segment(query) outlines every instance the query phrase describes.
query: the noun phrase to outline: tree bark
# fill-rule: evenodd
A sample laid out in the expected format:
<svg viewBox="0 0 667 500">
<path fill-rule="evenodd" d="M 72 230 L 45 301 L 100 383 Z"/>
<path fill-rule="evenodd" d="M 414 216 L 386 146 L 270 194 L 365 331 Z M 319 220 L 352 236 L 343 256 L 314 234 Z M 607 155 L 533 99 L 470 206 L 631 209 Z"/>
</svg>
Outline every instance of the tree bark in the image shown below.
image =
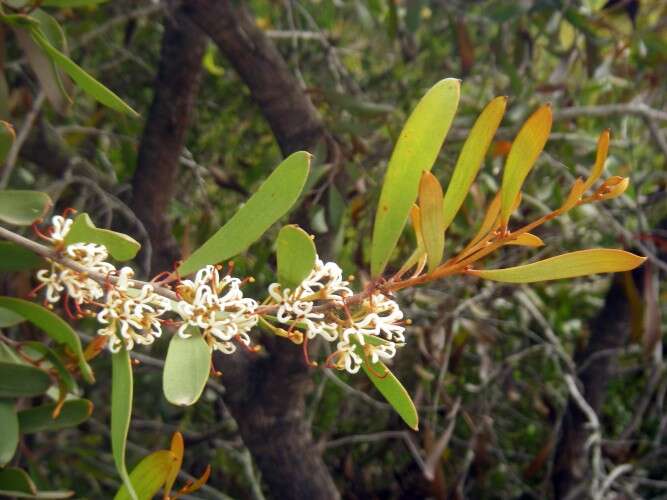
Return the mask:
<svg viewBox="0 0 667 500">
<path fill-rule="evenodd" d="M 167 14 L 164 21 L 165 29 L 162 41 L 160 61 L 155 86 L 155 93 L 139 148 L 137 166 L 132 183 L 133 187 L 133 209 L 145 226 L 150 237 L 153 251 L 151 265 L 153 272 L 171 270 L 175 261 L 179 258 L 180 251 L 171 232 L 171 224 L 167 216 L 168 207 L 175 194 L 179 165 L 179 159 L 185 142 L 187 129 L 191 118 L 201 76 L 201 63 L 206 43 L 206 36 L 184 16 L 180 8 Z"/>
<path fill-rule="evenodd" d="M 250 91 L 252 96 L 271 128 L 284 156 L 302 148 L 314 153 L 317 146 L 324 141 L 330 147 L 330 138 L 314 106 L 299 84 L 275 46 L 256 25 L 252 16 L 242 5 L 236 6 L 229 0 L 189 0 L 183 4 L 183 9 L 200 28 L 209 35 L 230 62 Z"/>
<path fill-rule="evenodd" d="M 315 447 L 305 413 L 305 398 L 310 389 L 311 378 L 299 347 L 283 339 L 266 338 L 262 341 L 267 352 L 261 356 L 236 355 L 216 357 L 227 391 L 225 400 L 238 424 L 241 435 L 258 466 L 272 498 L 288 499 L 337 499 L 339 494 L 319 452 Z M 241 77 L 268 123 L 284 155 L 303 149 L 313 152 L 320 145 L 326 147 L 328 160 L 337 156 L 337 146 L 325 128 L 317 111 L 274 45 L 256 25 L 250 13 L 242 6 L 237 7 L 229 0 L 189 0 L 182 5 L 185 13 L 213 40 Z"/>
</svg>

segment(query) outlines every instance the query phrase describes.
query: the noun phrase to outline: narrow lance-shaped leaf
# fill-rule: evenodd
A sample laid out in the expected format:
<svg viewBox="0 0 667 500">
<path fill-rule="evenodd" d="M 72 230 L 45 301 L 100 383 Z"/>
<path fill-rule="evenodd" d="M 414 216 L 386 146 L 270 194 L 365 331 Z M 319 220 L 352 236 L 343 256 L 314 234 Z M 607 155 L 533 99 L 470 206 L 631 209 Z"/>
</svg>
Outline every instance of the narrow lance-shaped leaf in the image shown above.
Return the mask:
<svg viewBox="0 0 667 500">
<path fill-rule="evenodd" d="M 85 380 L 90 383 L 94 382 L 94 378 L 92 370 L 86 361 L 83 352 L 80 340 L 78 336 L 67 322 L 51 311 L 39 305 L 29 301 L 10 297 L 0 297 L 0 307 L 10 310 L 22 316 L 27 320 L 42 330 L 57 342 L 65 345 L 73 352 L 78 361 L 79 368 Z"/>
<path fill-rule="evenodd" d="M 124 347 L 118 352 L 112 354 L 112 378 L 111 401 L 111 433 L 112 453 L 116 468 L 132 500 L 139 500 L 133 488 L 127 471 L 125 459 L 127 439 L 132 410 L 133 392 L 133 377 L 129 352 Z"/>
<path fill-rule="evenodd" d="M 513 143 L 507 159 L 502 179 L 501 196 L 501 226 L 506 228 L 516 198 L 520 191 L 526 178 L 542 151 L 550 133 L 552 122 L 552 112 L 550 104 L 546 104 L 537 109 L 526 121 L 518 133 Z"/>
<path fill-rule="evenodd" d="M 309 173 L 311 154 L 301 151 L 292 154 L 279 165 L 250 198 L 223 227 L 181 264 L 178 271 L 181 275 L 187 275 L 209 264 L 215 264 L 239 254 L 261 237 L 270 226 L 287 213 L 299 198 Z"/>
<path fill-rule="evenodd" d="M 188 338 L 183 338 L 177 334 L 173 335 L 169 345 L 163 373 L 163 391 L 167 400 L 171 403 L 180 406 L 186 406 L 194 404 L 200 397 L 210 374 L 211 360 L 211 348 L 206 342 L 196 327 L 187 329 Z"/>
<path fill-rule="evenodd" d="M 4 121 L 0 121 L 0 164 L 3 164 L 16 138 L 14 129 L 12 125 Z"/>
<path fill-rule="evenodd" d="M 282 286 L 286 288 L 295 289 L 309 274 L 314 268 L 316 257 L 316 251 L 314 243 L 310 235 L 298 226 L 294 225 L 283 226 L 279 233 L 276 244 L 277 246 L 277 271 L 278 279 Z"/>
<path fill-rule="evenodd" d="M 600 134 L 597 145 L 596 156 L 595 163 L 587 179 L 584 184 L 583 191 L 584 192 L 589 189 L 602 174 L 604 167 L 607 158 L 611 135 L 610 129 L 606 129 Z"/>
<path fill-rule="evenodd" d="M 57 418 L 53 418 L 53 414 L 56 407 L 56 403 L 43 405 L 20 411 L 18 415 L 20 429 L 22 433 L 33 433 L 43 431 L 53 431 L 76 426 L 87 420 L 91 416 L 93 409 L 93 405 L 91 401 L 84 399 L 65 400 Z"/>
<path fill-rule="evenodd" d="M 577 277 L 600 273 L 618 272 L 631 270 L 642 264 L 646 258 L 622 250 L 610 249 L 590 249 L 565 254 L 528 264 L 503 269 L 485 270 L 472 270 L 467 273 L 489 280 L 512 283 L 527 283 Z"/>
<path fill-rule="evenodd" d="M 97 228 L 92 221 L 87 213 L 80 213 L 75 218 L 65 238 L 65 244 L 67 245 L 79 242 L 92 243 L 100 244 L 105 246 L 113 258 L 119 261 L 127 261 L 133 259 L 138 252 L 141 246 L 136 240 L 125 234 L 105 229 Z"/>
<path fill-rule="evenodd" d="M 55 64 L 71 77 L 82 90 L 102 104 L 117 111 L 137 117 L 140 116 L 117 95 L 91 76 L 64 54 L 53 46 L 41 32 L 38 27 L 32 27 L 31 32 L 32 36 L 35 41 L 45 52 L 52 60 Z"/>
<path fill-rule="evenodd" d="M 0 467 L 4 467 L 12 458 L 18 445 L 19 437 L 19 428 L 18 419 L 15 407 L 15 401 L 7 399 L 0 399 L 0 429 L 2 429 L 2 435 L 0 438 Z"/>
<path fill-rule="evenodd" d="M 476 234 L 460 254 L 465 254 L 467 250 L 471 248 L 478 243 L 491 231 L 497 228 L 499 224 L 498 218 L 500 211 L 500 193 L 497 193 L 492 200 L 488 207 L 484 218 Z"/>
<path fill-rule="evenodd" d="M 419 417 L 416 409 L 407 391 L 400 382 L 386 366 L 383 362 L 372 363 L 370 358 L 366 354 L 363 346 L 356 342 L 356 350 L 363 360 L 362 368 L 371 381 L 387 401 L 395 410 L 408 426 L 414 430 L 418 430 Z M 372 344 L 381 340 L 376 337 L 370 336 L 365 336 L 365 341 Z"/>
<path fill-rule="evenodd" d="M 52 205 L 51 200 L 47 194 L 42 192 L 25 190 L 5 190 L 0 192 L 0 220 L 10 224 L 24 226 L 29 225 L 42 217 Z"/>
<path fill-rule="evenodd" d="M 460 95 L 460 81 L 455 79 L 445 79 L 434 85 L 419 102 L 408 119 L 398 139 L 390 160 L 381 193 L 374 223 L 371 251 L 371 274 L 378 277 L 384 270 L 403 230 L 412 205 L 417 197 L 419 181 L 422 171 L 430 171 L 435 161 L 450 127 L 457 109 Z"/>
<path fill-rule="evenodd" d="M 530 233 L 522 233 L 512 240 L 507 243 L 509 245 L 523 246 L 532 247 L 540 247 L 545 245 L 542 239 L 535 235 Z"/>
<path fill-rule="evenodd" d="M 182 435 L 180 432 L 175 432 L 172 437 L 170 450 L 176 459 L 174 463 L 172 463 L 170 472 L 167 475 L 164 482 L 164 496 L 165 500 L 171 495 L 171 491 L 181 467 L 184 453 L 184 443 Z"/>
<path fill-rule="evenodd" d="M 35 396 L 45 393 L 51 385 L 51 380 L 46 372 L 37 368 L 32 366 L 7 362 L 0 362 L 0 398 L 28 397 Z"/>
<path fill-rule="evenodd" d="M 170 450 L 161 450 L 152 453 L 141 460 L 137 466 L 132 471 L 130 475 L 130 479 L 139 500 L 148 499 L 152 499 L 164 484 L 171 471 L 173 466 L 178 459 Z M 134 497 L 129 493 L 127 486 L 124 484 L 115 495 L 114 500 L 129 500 Z"/>
<path fill-rule="evenodd" d="M 422 175 L 419 188 L 419 199 L 421 223 L 421 229 L 424 245 L 426 250 L 429 270 L 435 269 L 440 263 L 443 257 L 445 241 L 444 230 L 443 199 L 443 192 L 439 182 L 435 176 L 429 172 L 424 171 Z"/>
<path fill-rule="evenodd" d="M 500 96 L 489 102 L 477 119 L 470 132 L 459 155 L 458 159 L 444 198 L 444 230 L 449 227 L 464 201 L 486 155 L 488 149 L 505 112 L 508 97 Z"/>
</svg>

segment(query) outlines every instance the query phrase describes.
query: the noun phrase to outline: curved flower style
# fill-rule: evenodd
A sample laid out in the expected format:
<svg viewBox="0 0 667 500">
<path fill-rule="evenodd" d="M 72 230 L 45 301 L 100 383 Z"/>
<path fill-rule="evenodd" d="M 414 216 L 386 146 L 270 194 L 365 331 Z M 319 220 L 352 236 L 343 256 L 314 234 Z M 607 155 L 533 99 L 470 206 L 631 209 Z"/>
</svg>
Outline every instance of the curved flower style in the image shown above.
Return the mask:
<svg viewBox="0 0 667 500">
<path fill-rule="evenodd" d="M 363 335 L 369 335 L 378 336 L 395 343 L 404 343 L 405 339 L 404 334 L 405 328 L 402 324 L 404 315 L 396 301 L 389 298 L 380 292 L 376 292 L 365 300 L 360 308 L 365 311 L 369 311 L 360 320 L 352 319 L 352 326 L 344 331 L 343 336 L 345 342 L 349 342 L 350 335 L 356 335 L 359 342 L 363 345 Z"/>
<path fill-rule="evenodd" d="M 118 280 L 115 286 L 110 287 L 106 297 L 106 301 L 97 315 L 97 320 L 106 326 L 98 330 L 98 334 L 110 337 L 109 348 L 112 352 L 118 352 L 122 346 L 131 351 L 135 343 L 145 345 L 152 344 L 156 338 L 161 336 L 162 329 L 159 317 L 170 309 L 170 301 L 156 294 L 151 285 L 145 284 L 137 295 L 130 295 L 129 289 L 134 285 L 131 279 L 135 273 L 130 267 L 124 267 L 120 270 Z"/>
<path fill-rule="evenodd" d="M 186 330 L 190 326 L 199 327 L 207 342 L 215 349 L 228 354 L 235 352 L 236 346 L 231 341 L 235 339 L 248 347 L 251 343 L 248 333 L 257 324 L 258 318 L 255 312 L 258 304 L 254 299 L 244 298 L 240 289 L 241 281 L 228 275 L 221 278 L 217 268 L 209 265 L 198 272 L 194 281 L 184 279 L 177 288 L 178 294 L 183 299 L 178 302 L 177 309 L 184 321 L 178 331 L 179 335 L 184 338 L 190 337 Z"/>
<path fill-rule="evenodd" d="M 279 283 L 272 283 L 268 289 L 271 299 L 279 306 L 276 316 L 277 320 L 291 329 L 297 327 L 304 328 L 308 338 L 312 339 L 319 335 L 329 342 L 337 340 L 339 336 L 339 327 L 336 322 L 326 321 L 324 313 L 314 311 L 316 301 L 333 301 L 337 303 L 342 303 L 345 296 L 353 294 L 348 282 L 342 279 L 342 269 L 333 262 L 324 263 L 318 258 L 312 271 L 295 290 L 283 289 Z"/>
</svg>

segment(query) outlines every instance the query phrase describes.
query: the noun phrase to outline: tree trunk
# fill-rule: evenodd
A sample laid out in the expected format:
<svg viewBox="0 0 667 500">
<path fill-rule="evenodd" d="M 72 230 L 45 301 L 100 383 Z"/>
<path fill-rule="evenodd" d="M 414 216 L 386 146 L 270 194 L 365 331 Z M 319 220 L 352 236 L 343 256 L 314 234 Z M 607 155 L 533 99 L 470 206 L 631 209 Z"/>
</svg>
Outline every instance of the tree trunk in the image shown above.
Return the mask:
<svg viewBox="0 0 667 500">
<path fill-rule="evenodd" d="M 155 93 L 139 148 L 137 167 L 133 179 L 133 209 L 145 226 L 150 237 L 153 251 L 151 265 L 153 272 L 171 270 L 180 253 L 178 246 L 171 233 L 171 224 L 167 216 L 168 207 L 175 194 L 180 158 L 199 85 L 201 73 L 201 64 L 206 42 L 206 36 L 182 14 L 181 8 L 167 14 L 164 21 L 165 29 L 162 41 L 160 61 L 155 86 Z"/>
</svg>

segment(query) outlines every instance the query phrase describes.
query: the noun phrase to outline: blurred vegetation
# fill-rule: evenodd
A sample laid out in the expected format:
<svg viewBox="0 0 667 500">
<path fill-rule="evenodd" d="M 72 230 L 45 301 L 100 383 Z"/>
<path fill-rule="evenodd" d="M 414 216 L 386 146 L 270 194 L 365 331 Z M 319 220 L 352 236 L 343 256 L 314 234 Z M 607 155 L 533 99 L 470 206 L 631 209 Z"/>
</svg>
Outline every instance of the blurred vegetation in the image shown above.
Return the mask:
<svg viewBox="0 0 667 500">
<path fill-rule="evenodd" d="M 335 258 L 347 273 L 362 277 L 368 268 L 372 223 L 384 169 L 403 122 L 424 91 L 444 76 L 463 79 L 460 110 L 433 172 L 446 185 L 468 128 L 486 103 L 499 94 L 509 96 L 508 110 L 484 167 L 448 234 L 445 253 L 451 255 L 472 237 L 495 190 L 508 144 L 518 127 L 539 104 L 551 101 L 555 119 L 551 137 L 527 184 L 517 221 L 533 219 L 562 204 L 574 177 L 585 176 L 594 161 L 598 134 L 609 127 L 613 134 L 606 174 L 631 177 L 627 194 L 607 204 L 583 207 L 541 228 L 546 250 L 514 248 L 502 250 L 488 267 L 503 267 L 569 250 L 601 246 L 624 247 L 656 256 L 650 268 L 654 286 L 637 287 L 629 276 L 624 280 L 633 319 L 622 327 L 633 334 L 617 350 L 599 419 L 605 475 L 621 464 L 629 465 L 605 498 L 657 498 L 666 495 L 667 372 L 662 356 L 665 260 L 656 263 L 665 249 L 667 124 L 664 76 L 667 70 L 667 5 L 661 1 L 529 0 L 518 2 L 475 1 L 250 1 L 257 25 L 271 38 L 310 97 L 343 152 L 339 164 L 326 163 L 325 151 L 316 152 L 312 189 L 303 199 L 309 227 L 324 258 Z M 413 396 L 421 416 L 421 431 L 412 434 L 365 379 L 314 369 L 306 413 L 327 466 L 344 498 L 551 498 L 554 454 L 569 393 L 563 376 L 591 334 L 591 321 L 602 308 L 611 278 L 599 276 L 530 286 L 511 286 L 458 277 L 398 295 L 411 324 L 409 344 L 391 367 Z M 198 246 L 226 221 L 283 157 L 271 131 L 246 87 L 213 43 L 208 42 L 203 61 L 203 76 L 181 160 L 177 194 L 168 208 L 174 231 L 184 255 Z M 225 375 L 210 384 L 198 404 L 184 409 L 169 405 L 162 396 L 160 367 L 169 341 L 164 337 L 136 356 L 134 412 L 128 446 L 130 467 L 150 452 L 168 447 L 171 434 L 180 429 L 186 442 L 183 470 L 198 476 L 211 463 L 212 476 L 199 498 L 271 498 L 223 400 Z M 117 114 L 78 92 L 68 113 L 59 113 L 45 103 L 37 124 L 61 137 L 71 156 L 71 167 L 82 161 L 95 167 L 102 191 L 93 190 L 72 167 L 56 175 L 26 158 L 19 159 L 9 186 L 48 192 L 60 207 L 84 208 L 100 226 L 122 228 L 143 242 L 120 206 L 128 203 L 144 120 Z M 50 9 L 66 31 L 71 57 L 146 118 L 151 103 L 164 15 L 162 4 L 119 0 L 81 9 Z M 110 498 L 119 486 L 108 444 L 110 357 L 101 355 L 92 362 L 98 383 L 80 388 L 95 405 L 91 419 L 77 428 L 27 435 L 17 459 L 42 489 L 75 490 L 75 498 Z M 2 118 L 22 127 L 40 87 L 11 36 L 5 29 L 3 66 L 6 85 Z M 273 278 L 275 228 L 236 263 L 236 274 L 256 277 L 247 294 L 259 296 Z M 4 288 L 16 295 L 31 289 L 29 274 L 2 274 Z M 434 476 L 425 478 L 423 461 L 447 432 L 452 434 L 437 457 Z M 8 337 L 42 338 L 26 326 L 4 331 Z M 91 340 L 94 325 L 79 324 L 85 344 Z M 461 408 L 449 432 L 449 413 L 457 400 Z M 412 246 L 400 250 L 406 258 Z"/>
</svg>

